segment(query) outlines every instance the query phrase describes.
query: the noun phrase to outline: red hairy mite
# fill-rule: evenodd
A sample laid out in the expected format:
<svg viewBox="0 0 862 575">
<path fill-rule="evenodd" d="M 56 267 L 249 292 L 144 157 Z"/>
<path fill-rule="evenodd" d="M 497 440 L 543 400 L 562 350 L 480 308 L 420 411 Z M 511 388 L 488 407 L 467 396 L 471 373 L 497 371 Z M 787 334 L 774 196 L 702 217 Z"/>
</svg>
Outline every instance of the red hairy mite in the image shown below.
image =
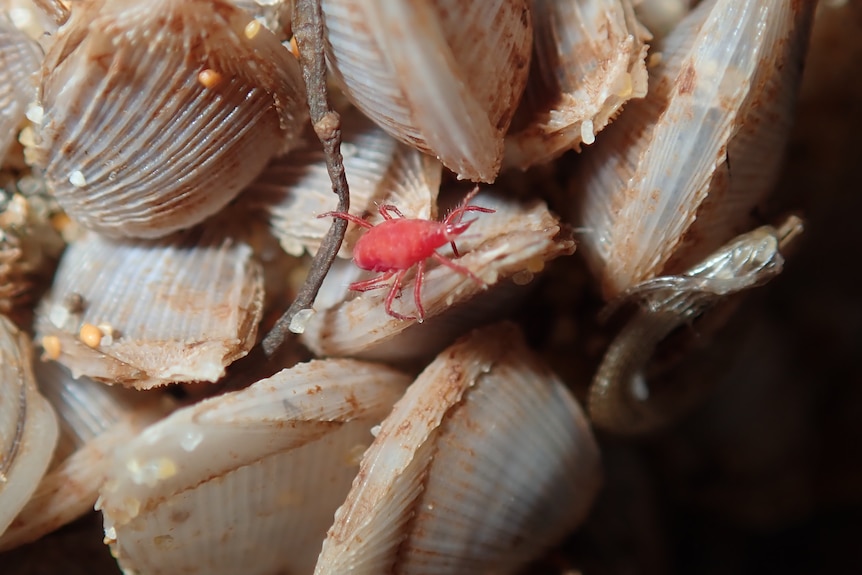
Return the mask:
<svg viewBox="0 0 862 575">
<path fill-rule="evenodd" d="M 391 278 L 395 278 L 386 299 L 385 308 L 389 315 L 399 319 L 424 321 L 425 313 L 421 301 L 421 289 L 424 278 L 426 260 L 430 258 L 473 280 L 481 285 L 486 284 L 468 269 L 457 264 L 436 252 L 437 248 L 450 243 L 456 258 L 460 257 L 454 239 L 465 232 L 475 220 L 461 221 L 466 212 L 494 213 L 493 209 L 468 205 L 478 191 L 478 186 L 466 196 L 460 205 L 456 208 L 442 221 L 407 218 L 394 205 L 380 205 L 379 212 L 385 221 L 374 225 L 356 216 L 342 212 L 326 212 L 317 217 L 339 217 L 369 230 L 357 240 L 353 250 L 353 259 L 358 268 L 382 273 L 377 277 L 353 283 L 348 288 L 354 291 L 365 291 L 386 287 Z M 405 316 L 394 311 L 392 305 L 396 296 L 400 293 L 403 280 L 407 273 L 413 266 L 417 266 L 414 294 L 418 317 Z"/>
</svg>

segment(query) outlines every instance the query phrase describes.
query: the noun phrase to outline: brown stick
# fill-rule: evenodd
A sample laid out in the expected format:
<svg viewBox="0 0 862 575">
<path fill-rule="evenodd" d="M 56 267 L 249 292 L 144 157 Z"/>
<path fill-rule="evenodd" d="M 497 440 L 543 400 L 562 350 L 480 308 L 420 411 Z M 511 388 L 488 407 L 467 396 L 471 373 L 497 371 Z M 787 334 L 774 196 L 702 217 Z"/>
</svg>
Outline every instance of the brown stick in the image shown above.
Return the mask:
<svg viewBox="0 0 862 575">
<path fill-rule="evenodd" d="M 333 192 L 338 196 L 338 212 L 347 213 L 349 209 L 349 191 L 340 150 L 341 140 L 340 116 L 330 108 L 327 100 L 326 71 L 324 48 L 324 23 L 320 0 L 296 0 L 292 25 L 300 56 L 300 63 L 306 88 L 311 118 L 315 131 L 324 148 L 327 168 L 332 184 Z M 312 261 L 311 268 L 295 300 L 263 340 L 262 347 L 267 357 L 271 357 L 285 340 L 295 317 L 298 313 L 311 307 L 342 243 L 347 227 L 347 221 L 335 218 Z"/>
</svg>

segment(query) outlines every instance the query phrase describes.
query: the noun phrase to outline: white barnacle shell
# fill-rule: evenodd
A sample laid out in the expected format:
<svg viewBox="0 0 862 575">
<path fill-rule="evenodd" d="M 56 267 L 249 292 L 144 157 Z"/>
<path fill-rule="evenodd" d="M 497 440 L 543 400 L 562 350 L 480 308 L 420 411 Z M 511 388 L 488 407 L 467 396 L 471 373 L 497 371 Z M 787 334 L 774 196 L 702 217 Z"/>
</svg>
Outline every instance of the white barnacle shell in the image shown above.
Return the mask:
<svg viewBox="0 0 862 575">
<path fill-rule="evenodd" d="M 751 212 L 772 188 L 789 128 L 815 2 L 711 0 L 698 5 L 667 37 L 659 64 L 651 70 L 650 91 L 645 99 L 629 103 L 624 114 L 583 157 L 584 169 L 571 179 L 576 223 L 584 230 L 582 249 L 607 299 L 654 276 L 679 273 L 702 259 L 732 237 L 753 227 Z"/>
<path fill-rule="evenodd" d="M 596 136 L 618 113 L 628 100 L 643 97 L 647 90 L 646 58 L 648 33 L 637 21 L 629 0 L 531 0 L 534 30 L 534 49 L 528 85 L 506 142 L 506 163 L 522 168 L 548 161 L 581 144 L 593 144 Z"/>
<path fill-rule="evenodd" d="M 375 441 L 362 459 L 359 474 L 326 537 L 315 574 L 441 573 L 452 574 L 511 573 L 559 539 L 585 518 L 601 481 L 598 450 L 586 418 L 566 387 L 528 350 L 518 329 L 509 324 L 497 324 L 477 331 L 446 349 L 422 372 L 381 425 Z"/>
<path fill-rule="evenodd" d="M 526 84 L 532 39 L 531 19 L 527 0 L 501 0 L 477 2 L 464 2 L 449 0 L 424 0 L 409 2 L 334 0 L 322 0 L 328 34 L 328 55 L 334 75 L 348 97 L 362 111 L 398 139 L 436 157 L 448 168 L 464 179 L 489 182 L 494 180 L 500 168 L 503 152 L 503 139 Z"/>
<path fill-rule="evenodd" d="M 46 338 L 56 338 L 57 349 L 53 355 L 76 375 L 85 375 L 100 381 L 142 388 L 183 381 L 215 381 L 222 376 L 226 365 L 245 355 L 254 343 L 262 312 L 263 276 L 260 264 L 254 259 L 251 246 L 240 238 L 224 234 L 222 222 L 216 221 L 156 241 L 134 240 L 112 240 L 91 232 L 69 245 L 62 259 L 50 293 L 44 298 L 37 312 L 36 327 L 49 356 Z M 73 307 L 69 302 L 74 300 L 81 302 Z"/>
<path fill-rule="evenodd" d="M 44 60 L 39 98 L 43 114 L 31 160 L 44 169 L 46 180 L 62 207 L 84 226 L 113 236 L 154 237 L 196 224 L 223 207 L 253 180 L 271 157 L 291 147 L 301 131 L 307 113 L 298 62 L 274 36 L 243 11 L 224 0 L 162 0 L 144 3 L 131 0 L 99 0 L 74 5 L 69 21 L 60 29 Z"/>
<path fill-rule="evenodd" d="M 49 465 L 58 435 L 58 425 L 56 415 L 48 402 L 38 391 L 32 368 L 32 347 L 28 337 L 17 329 L 5 316 L 0 316 L 0 535 L 4 532 L 36 489 L 39 482 Z"/>
<path fill-rule="evenodd" d="M 154 575 L 178 573 L 237 574 L 310 573 L 336 508 L 343 502 L 357 471 L 361 454 L 372 440 L 371 428 L 384 418 L 409 381 L 408 377 L 387 367 L 348 360 L 326 360 L 301 364 L 282 371 L 243 390 L 209 399 L 178 411 L 150 427 L 116 453 L 98 505 L 104 513 L 106 538 L 124 570 Z"/>
<path fill-rule="evenodd" d="M 40 362 L 34 367 L 40 390 L 56 411 L 59 420 L 60 436 L 53 457 L 54 463 L 39 483 L 33 494 L 0 538 L 0 551 L 33 541 L 92 510 L 109 467 L 113 450 L 135 438 L 144 426 L 165 415 L 171 404 L 164 396 L 108 386 L 86 378 L 73 379 L 69 371 L 56 362 Z"/>
<path fill-rule="evenodd" d="M 37 44 L 15 26 L 5 13 L 0 12 L 0 162 L 18 133 L 18 127 L 23 121 L 29 105 L 35 100 L 35 75 L 39 68 L 42 56 Z"/>
</svg>

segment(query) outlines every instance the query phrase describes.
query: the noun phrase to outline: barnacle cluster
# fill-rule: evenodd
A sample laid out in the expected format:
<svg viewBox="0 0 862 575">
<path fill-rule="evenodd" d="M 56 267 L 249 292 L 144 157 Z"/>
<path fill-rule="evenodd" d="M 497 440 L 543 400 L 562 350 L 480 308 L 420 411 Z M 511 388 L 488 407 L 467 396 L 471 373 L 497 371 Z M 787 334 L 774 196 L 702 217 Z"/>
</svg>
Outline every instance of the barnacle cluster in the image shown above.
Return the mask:
<svg viewBox="0 0 862 575">
<path fill-rule="evenodd" d="M 593 425 L 619 433 L 645 432 L 669 422 L 649 404 L 649 363 L 662 339 L 781 272 L 784 248 L 800 229 L 799 221 L 757 228 L 757 211 L 774 184 L 787 135 L 816 2 L 705 0 L 698 4 L 625 0 L 385 1 L 86 0 L 79 2 L 4 0 L 0 5 L 0 153 L 6 153 L 0 199 L 0 345 L 5 370 L 0 403 L 0 550 L 31 542 L 96 506 L 104 520 L 105 543 L 128 573 L 441 573 L 516 572 L 584 522 L 604 475 Z M 588 417 L 575 397 L 592 377 L 588 368 L 556 375 L 528 344 L 521 326 L 499 320 L 520 306 L 549 264 L 570 270 L 576 247 L 585 255 L 589 278 L 554 286 L 555 298 L 593 289 L 615 309 L 634 309 L 592 382 Z M 414 272 L 406 265 L 395 276 L 396 314 L 386 290 L 350 291 L 371 277 L 349 260 L 364 228 L 391 213 L 417 220 L 445 220 L 444 211 L 456 208 L 459 240 Z M 314 305 L 288 312 L 290 335 L 280 348 L 260 343 L 288 304 L 307 297 Z M 325 219 L 345 198 L 348 185 L 350 226 Z M 323 282 L 309 292 L 294 279 L 308 272 Z M 377 243 L 381 260 L 406 247 Z M 322 91 L 324 54 L 330 71 L 329 99 Z M 484 212 L 457 211 L 465 196 Z"/>
</svg>

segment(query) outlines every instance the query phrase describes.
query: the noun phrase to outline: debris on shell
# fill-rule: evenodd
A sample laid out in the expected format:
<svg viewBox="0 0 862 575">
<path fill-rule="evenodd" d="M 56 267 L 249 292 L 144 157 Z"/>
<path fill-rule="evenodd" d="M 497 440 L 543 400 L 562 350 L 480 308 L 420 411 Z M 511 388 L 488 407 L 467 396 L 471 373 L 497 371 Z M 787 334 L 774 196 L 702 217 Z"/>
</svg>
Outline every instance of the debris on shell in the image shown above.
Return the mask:
<svg viewBox="0 0 862 575">
<path fill-rule="evenodd" d="M 224 234 L 224 224 L 216 221 L 205 226 L 155 241 L 109 239 L 91 232 L 69 246 L 61 261 L 50 293 L 44 298 L 37 311 L 36 330 L 47 352 L 46 337 L 58 352 L 58 361 L 69 367 L 75 376 L 84 375 L 100 381 L 144 389 L 173 382 L 196 381 L 215 381 L 223 375 L 228 364 L 245 355 L 254 343 L 262 312 L 263 292 L 263 271 L 253 256 L 252 248 L 239 237 Z M 96 338 L 81 332 L 97 330 Z"/>
<path fill-rule="evenodd" d="M 410 380 L 404 375 L 386 367 L 344 359 L 309 362 L 280 372 L 241 391 L 209 399 L 180 410 L 152 426 L 116 452 L 108 478 L 101 490 L 99 505 L 105 517 L 105 534 L 123 570 L 151 574 L 183 572 L 217 574 L 310 573 L 335 510 L 343 501 L 357 472 L 360 454 L 372 441 L 370 429 L 385 417 Z"/>
<path fill-rule="evenodd" d="M 667 38 L 660 63 L 651 70 L 650 91 L 645 99 L 631 102 L 623 115 L 594 147 L 583 154 L 582 169 L 571 179 L 576 224 L 585 230 L 582 248 L 607 300 L 651 277 L 678 273 L 695 264 L 731 238 L 755 225 L 751 213 L 773 186 L 786 141 L 815 3 L 811 2 L 712 0 L 703 2 L 680 23 Z"/>
<path fill-rule="evenodd" d="M 500 169 L 503 152 L 503 140 L 527 81 L 533 32 L 528 0 L 502 0 L 494 2 L 464 2 L 460 0 L 423 0 L 411 2 L 323 0 L 322 5 L 328 32 L 327 56 L 336 79 L 349 99 L 364 113 L 396 138 L 437 158 L 462 179 L 492 183 Z"/>
<path fill-rule="evenodd" d="M 646 41 L 651 37 L 635 18 L 630 0 L 578 0 L 562 2 L 555 0 L 531 0 L 534 30 L 534 47 L 529 82 L 506 142 L 506 163 L 522 169 L 552 160 L 567 150 L 594 143 L 596 136 L 618 113 L 627 100 L 644 97 L 647 91 Z"/>
<path fill-rule="evenodd" d="M 584 414 L 566 388 L 528 349 L 516 327 L 500 323 L 475 332 L 446 349 L 421 374 L 383 422 L 373 443 L 363 457 L 358 476 L 326 537 L 315 573 L 391 573 L 511 573 L 554 543 L 584 519 L 601 482 L 598 449 Z"/>
<path fill-rule="evenodd" d="M 196 224 L 221 209 L 258 175 L 270 158 L 295 146 L 307 117 L 304 89 L 297 60 L 270 32 L 226 0 L 161 0 L 144 4 L 131 0 L 95 0 L 73 5 L 69 21 L 60 28 L 44 59 L 39 97 L 42 119 L 37 125 L 35 146 L 27 150 L 30 161 L 44 169 L 47 184 L 69 215 L 86 227 L 112 236 L 157 237 Z"/>
</svg>

